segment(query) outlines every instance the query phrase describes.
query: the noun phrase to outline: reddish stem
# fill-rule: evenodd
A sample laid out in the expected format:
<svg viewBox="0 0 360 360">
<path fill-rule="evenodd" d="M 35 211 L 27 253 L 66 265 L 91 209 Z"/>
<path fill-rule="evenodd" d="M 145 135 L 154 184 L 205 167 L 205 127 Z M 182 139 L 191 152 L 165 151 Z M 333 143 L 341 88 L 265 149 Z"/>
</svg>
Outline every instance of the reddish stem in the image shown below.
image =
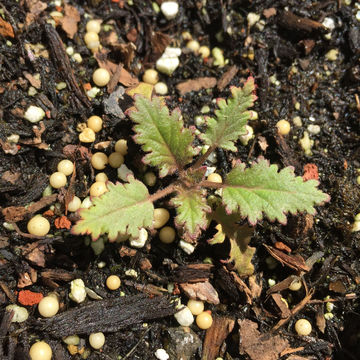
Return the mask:
<svg viewBox="0 0 360 360">
<path fill-rule="evenodd" d="M 215 150 L 216 146 L 210 146 L 206 152 L 204 153 L 206 154 L 201 155 L 197 160 L 193 166 L 190 167 L 193 169 L 198 169 L 206 160 L 211 153 Z"/>
<path fill-rule="evenodd" d="M 225 187 L 225 184 L 219 183 L 214 182 L 206 180 L 202 180 L 198 185 L 202 187 L 207 187 L 211 188 L 220 189 Z"/>
<path fill-rule="evenodd" d="M 148 200 L 154 202 L 161 198 L 162 198 L 176 191 L 177 183 L 174 184 L 170 185 L 167 187 L 161 190 L 160 190 L 153 194 L 149 196 Z"/>
</svg>

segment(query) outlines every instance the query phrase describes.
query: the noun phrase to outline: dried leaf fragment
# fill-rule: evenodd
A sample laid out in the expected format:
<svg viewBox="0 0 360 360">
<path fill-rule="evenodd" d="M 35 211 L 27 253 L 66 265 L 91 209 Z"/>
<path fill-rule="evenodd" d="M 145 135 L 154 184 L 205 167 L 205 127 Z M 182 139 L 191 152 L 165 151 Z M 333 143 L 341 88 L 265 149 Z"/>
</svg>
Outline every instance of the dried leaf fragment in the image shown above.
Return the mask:
<svg viewBox="0 0 360 360">
<path fill-rule="evenodd" d="M 1 36 L 14 38 L 14 32 L 12 27 L 10 23 L 6 22 L 0 15 L 0 34 Z"/>
<path fill-rule="evenodd" d="M 176 87 L 180 94 L 181 95 L 183 95 L 188 92 L 193 91 L 198 91 L 202 89 L 206 89 L 215 87 L 217 82 L 216 78 L 212 77 L 200 77 L 202 78 L 193 79 L 182 82 L 177 84 Z"/>
<path fill-rule="evenodd" d="M 180 287 L 189 298 L 201 300 L 216 305 L 218 305 L 220 302 L 217 291 L 215 289 L 208 280 L 204 282 L 194 283 L 184 283 L 180 284 Z"/>
<path fill-rule="evenodd" d="M 298 271 L 308 271 L 310 270 L 308 266 L 306 264 L 302 256 L 298 255 L 299 254 L 294 255 L 290 255 L 286 254 L 279 250 L 268 245 L 264 244 L 265 248 L 267 249 L 271 256 L 272 256 L 277 260 L 291 268 Z"/>
<path fill-rule="evenodd" d="M 238 320 L 239 327 L 240 343 L 240 354 L 247 354 L 251 360 L 279 360 L 281 352 L 289 347 L 289 342 L 285 339 L 278 335 L 267 334 L 263 334 L 258 331 L 258 325 L 254 322 L 246 319 L 244 320 Z"/>
<path fill-rule="evenodd" d="M 60 21 L 62 28 L 67 34 L 70 39 L 73 39 L 74 35 L 76 34 L 78 30 L 78 26 L 77 25 L 80 20 L 80 15 L 78 10 L 73 6 L 66 4 L 65 5 L 65 15 L 64 17 L 60 19 Z"/>
</svg>

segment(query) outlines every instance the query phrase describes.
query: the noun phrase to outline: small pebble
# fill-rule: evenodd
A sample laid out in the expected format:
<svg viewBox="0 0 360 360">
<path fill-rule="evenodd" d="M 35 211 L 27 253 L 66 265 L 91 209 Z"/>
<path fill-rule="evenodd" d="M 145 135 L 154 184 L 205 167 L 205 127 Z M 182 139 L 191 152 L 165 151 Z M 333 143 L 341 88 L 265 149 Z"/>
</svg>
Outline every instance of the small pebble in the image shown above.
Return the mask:
<svg viewBox="0 0 360 360">
<path fill-rule="evenodd" d="M 198 51 L 198 52 L 202 57 L 203 58 L 207 58 L 209 57 L 211 53 L 209 47 L 207 46 L 201 46 Z"/>
<path fill-rule="evenodd" d="M 66 176 L 68 176 L 72 174 L 74 169 L 74 165 L 72 161 L 65 159 L 66 160 L 62 160 L 58 163 L 57 168 L 58 172 L 60 172 L 64 174 Z"/>
<path fill-rule="evenodd" d="M 90 188 L 90 196 L 92 197 L 96 197 L 100 196 L 108 191 L 108 190 L 105 183 L 100 181 L 96 181 L 98 182 L 93 183 Z"/>
<path fill-rule="evenodd" d="M 86 30 L 87 32 L 100 33 L 101 29 L 101 20 L 91 20 L 87 22 L 86 26 Z"/>
<path fill-rule="evenodd" d="M 167 352 L 163 349 L 157 349 L 155 353 L 155 357 L 160 360 L 168 360 L 169 358 L 169 356 Z"/>
<path fill-rule="evenodd" d="M 167 20 L 171 20 L 175 18 L 177 15 L 179 10 L 179 6 L 177 2 L 175 1 L 164 1 L 166 2 L 162 2 L 161 7 L 160 6 L 161 11 Z"/>
<path fill-rule="evenodd" d="M 95 181 L 101 181 L 106 183 L 107 180 L 108 182 L 108 176 L 103 172 L 98 173 L 95 177 Z"/>
<path fill-rule="evenodd" d="M 218 183 L 222 183 L 222 178 L 219 174 L 215 173 L 211 173 L 207 178 L 207 180 L 213 182 Z"/>
<path fill-rule="evenodd" d="M 199 300 L 191 299 L 190 299 L 187 304 L 188 308 L 189 308 L 193 315 L 197 315 L 201 314 L 204 310 L 204 302 Z"/>
<path fill-rule="evenodd" d="M 19 306 L 15 304 L 11 304 L 11 305 L 6 306 L 6 310 L 9 311 L 13 311 L 14 313 L 13 317 L 11 320 L 11 322 L 15 322 L 19 323 L 23 322 L 27 320 L 29 316 L 29 314 L 26 308 L 24 307 Z"/>
<path fill-rule="evenodd" d="M 120 278 L 116 275 L 110 275 L 106 280 L 106 286 L 111 290 L 116 290 L 120 287 L 121 283 L 121 282 Z"/>
<path fill-rule="evenodd" d="M 180 240 L 179 245 L 179 246 L 185 253 L 189 255 L 191 254 L 195 251 L 195 247 L 191 244 L 183 240 Z"/>
<path fill-rule="evenodd" d="M 79 140 L 84 143 L 91 143 L 95 141 L 96 135 L 95 137 L 95 133 L 92 129 L 88 128 L 85 128 L 79 135 Z"/>
<path fill-rule="evenodd" d="M 294 291 L 299 291 L 301 289 L 302 285 L 302 283 L 300 279 L 294 279 L 289 286 L 289 290 Z"/>
<path fill-rule="evenodd" d="M 154 69 L 147 69 L 144 73 L 143 77 L 143 81 L 146 83 L 153 85 L 154 85 L 159 82 L 159 77 L 158 72 Z"/>
<path fill-rule="evenodd" d="M 154 209 L 154 220 L 153 227 L 156 229 L 158 229 L 162 227 L 166 224 L 170 217 L 170 215 L 169 211 L 163 208 L 158 208 Z"/>
<path fill-rule="evenodd" d="M 166 244 L 170 244 L 170 243 L 174 242 L 176 235 L 175 229 L 169 226 L 166 226 L 162 228 L 159 233 L 159 237 L 160 241 Z"/>
<path fill-rule="evenodd" d="M 193 52 L 197 53 L 200 48 L 200 45 L 198 41 L 195 40 L 191 40 L 187 42 L 186 47 L 192 51 Z"/>
<path fill-rule="evenodd" d="M 24 115 L 24 118 L 32 123 L 36 123 L 43 119 L 45 115 L 45 113 L 43 109 L 37 106 L 35 106 L 31 105 L 26 111 Z"/>
<path fill-rule="evenodd" d="M 206 311 L 205 311 L 201 313 L 196 317 L 196 323 L 199 328 L 205 330 L 211 327 L 213 320 L 210 312 Z"/>
<path fill-rule="evenodd" d="M 104 153 L 100 152 L 96 152 L 96 153 L 92 155 L 91 160 L 91 164 L 95 170 L 102 170 L 105 168 L 109 161 L 107 155 Z"/>
<path fill-rule="evenodd" d="M 97 350 L 103 347 L 103 346 L 105 342 L 105 337 L 103 333 L 101 332 L 97 332 L 99 333 L 94 333 L 90 334 L 89 339 L 89 343 L 92 348 Z"/>
<path fill-rule="evenodd" d="M 163 82 L 160 82 L 156 83 L 154 87 L 155 91 L 158 95 L 162 95 L 163 96 L 167 94 L 168 93 L 168 89 L 167 85 Z"/>
<path fill-rule="evenodd" d="M 290 123 L 286 120 L 282 119 L 276 123 L 276 128 L 277 126 L 278 133 L 284 136 L 288 135 L 291 129 Z"/>
<path fill-rule="evenodd" d="M 144 247 L 148 238 L 148 233 L 146 229 L 145 228 L 141 228 L 139 231 L 139 235 L 138 238 L 130 238 L 130 240 L 129 241 L 131 246 L 136 248 L 140 248 Z"/>
<path fill-rule="evenodd" d="M 40 315 L 46 318 L 48 318 L 52 317 L 58 313 L 59 309 L 59 302 L 56 296 L 57 295 L 51 295 L 43 297 L 38 305 L 38 311 Z"/>
<path fill-rule="evenodd" d="M 45 342 L 44 341 L 40 341 L 35 343 L 30 347 L 29 355 L 31 360 L 51 360 L 52 356 L 52 350 L 50 346 Z"/>
<path fill-rule="evenodd" d="M 110 79 L 110 74 L 107 69 L 102 68 L 98 68 L 98 69 L 94 71 L 93 76 L 93 81 L 97 86 L 102 87 L 106 86 L 109 83 Z"/>
<path fill-rule="evenodd" d="M 49 181 L 50 184 L 53 188 L 58 189 L 65 186 L 67 182 L 67 179 L 64 173 L 58 171 L 56 172 L 55 172 L 50 176 Z"/>
<path fill-rule="evenodd" d="M 295 326 L 295 330 L 299 336 L 306 336 L 310 334 L 312 330 L 312 328 L 311 324 L 308 320 L 304 319 L 299 319 L 301 320 L 296 321 Z"/>
<path fill-rule="evenodd" d="M 69 295 L 69 298 L 75 302 L 80 303 L 84 301 L 86 297 L 86 292 L 85 285 L 82 279 L 74 279 L 76 280 L 72 280 L 71 283 L 70 288 L 71 286 L 71 291 Z"/>
<path fill-rule="evenodd" d="M 326 53 L 325 56 L 328 61 L 336 61 L 338 57 L 339 51 L 338 49 L 332 49 Z"/>
<path fill-rule="evenodd" d="M 194 321 L 194 317 L 190 310 L 186 305 L 183 309 L 176 313 L 175 314 L 174 316 L 178 323 L 182 326 L 190 326 Z"/>
<path fill-rule="evenodd" d="M 123 155 L 124 156 L 126 155 L 128 150 L 127 141 L 124 139 L 119 139 L 115 144 L 114 150 L 119 153 Z"/>
<path fill-rule="evenodd" d="M 79 197 L 75 196 L 74 196 L 72 200 L 68 203 L 68 208 L 67 206 L 68 211 L 72 212 L 76 212 L 81 206 L 81 199 Z"/>
<path fill-rule="evenodd" d="M 88 128 L 92 129 L 95 133 L 101 131 L 103 122 L 101 117 L 94 115 L 87 119 L 87 124 Z"/>
</svg>

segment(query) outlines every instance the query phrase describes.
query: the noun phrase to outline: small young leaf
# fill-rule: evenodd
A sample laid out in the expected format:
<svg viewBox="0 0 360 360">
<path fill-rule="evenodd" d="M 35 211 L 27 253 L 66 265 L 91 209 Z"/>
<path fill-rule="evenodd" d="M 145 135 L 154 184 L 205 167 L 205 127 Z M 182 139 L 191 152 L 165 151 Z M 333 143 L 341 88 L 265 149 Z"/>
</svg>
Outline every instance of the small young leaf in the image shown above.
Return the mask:
<svg viewBox="0 0 360 360">
<path fill-rule="evenodd" d="M 233 87 L 231 90 L 233 97 L 227 100 L 221 98 L 218 102 L 219 109 L 215 111 L 216 119 L 212 118 L 207 119 L 208 128 L 205 133 L 201 137 L 205 144 L 214 147 L 219 147 L 228 150 L 235 151 L 237 150 L 233 142 L 238 141 L 238 137 L 247 133 L 245 126 L 247 122 L 250 118 L 251 114 L 247 109 L 253 106 L 256 97 L 253 93 L 255 89 L 254 78 L 250 76 L 242 88 Z"/>
<path fill-rule="evenodd" d="M 172 200 L 172 204 L 177 207 L 177 215 L 175 219 L 175 222 L 177 226 L 185 228 L 185 232 L 192 238 L 195 239 L 200 235 L 201 229 L 206 229 L 208 222 L 206 217 L 206 213 L 211 211 L 211 209 L 206 203 L 204 196 L 199 191 L 191 190 L 181 190 Z"/>
<path fill-rule="evenodd" d="M 239 164 L 234 167 L 228 175 L 223 188 L 223 202 L 228 212 L 235 212 L 239 211 L 243 217 L 248 217 L 249 222 L 254 225 L 259 220 L 263 219 L 263 212 L 271 221 L 276 220 L 282 223 L 286 223 L 286 213 L 289 212 L 293 214 L 299 211 L 306 211 L 311 214 L 315 213 L 314 205 L 318 205 L 328 201 L 329 196 L 317 189 L 318 182 L 314 180 L 305 181 L 300 177 L 295 177 L 293 169 L 289 167 L 282 169 L 279 173 L 277 165 L 269 165 L 267 160 L 260 158 L 252 167 L 245 169 L 245 164 Z"/>
<path fill-rule="evenodd" d="M 216 227 L 218 231 L 215 235 L 209 242 L 211 245 L 215 244 L 222 243 L 226 236 L 230 242 L 230 250 L 229 259 L 224 262 L 234 262 L 234 267 L 240 276 L 247 276 L 253 274 L 254 270 L 254 266 L 251 262 L 253 256 L 255 252 L 255 248 L 249 246 L 250 241 L 255 228 L 251 228 L 247 225 L 240 226 L 237 222 L 241 220 L 241 217 L 239 213 L 227 214 L 225 208 L 221 206 L 219 206 L 212 215 L 213 219 L 219 223 Z"/>
<path fill-rule="evenodd" d="M 93 198 L 93 205 L 89 208 L 80 211 L 81 218 L 72 229 L 73 234 L 91 234 L 93 240 L 96 240 L 101 234 L 108 233 L 109 239 L 116 239 L 119 233 L 138 237 L 140 227 L 151 227 L 153 222 L 153 216 L 154 208 L 151 200 L 149 200 L 149 194 L 145 185 L 131 176 L 128 184 L 116 184 L 108 183 L 108 192 L 99 197 Z"/>
<path fill-rule="evenodd" d="M 249 240 L 250 242 L 251 235 L 248 234 L 247 230 L 240 227 L 238 236 L 229 239 L 231 246 L 230 252 L 230 256 L 227 262 L 234 261 L 234 267 L 240 276 L 248 276 L 253 274 L 254 270 L 254 266 L 251 262 L 254 255 L 256 249 L 244 244 Z M 249 229 L 249 228 L 245 225 Z"/>
<path fill-rule="evenodd" d="M 135 102 L 137 110 L 130 113 L 131 119 L 137 124 L 134 128 L 136 133 L 135 137 L 135 141 L 142 145 L 142 149 L 148 154 L 143 158 L 145 163 L 159 168 L 161 177 L 174 173 L 177 170 L 181 169 L 187 164 L 191 162 L 196 152 L 192 146 L 194 136 L 190 130 L 185 128 L 181 119 L 181 114 L 179 110 L 174 110 L 170 115 L 167 107 L 162 105 L 160 98 L 155 97 L 151 101 L 141 96 L 137 96 Z"/>
</svg>

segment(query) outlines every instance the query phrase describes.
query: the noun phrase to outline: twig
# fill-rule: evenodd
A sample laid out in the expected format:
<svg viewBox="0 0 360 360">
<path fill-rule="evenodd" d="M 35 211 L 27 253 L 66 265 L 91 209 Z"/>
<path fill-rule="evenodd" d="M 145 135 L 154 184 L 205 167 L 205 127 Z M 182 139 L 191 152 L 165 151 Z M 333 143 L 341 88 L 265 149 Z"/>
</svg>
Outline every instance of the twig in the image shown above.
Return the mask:
<svg viewBox="0 0 360 360">
<path fill-rule="evenodd" d="M 301 302 L 294 307 L 291 311 L 291 315 L 288 317 L 284 319 L 282 319 L 272 328 L 271 332 L 273 332 L 275 331 L 285 324 L 302 309 L 306 306 L 305 305 L 309 303 L 313 294 L 314 294 L 314 289 L 309 290 L 309 294 L 303 298 Z"/>
<path fill-rule="evenodd" d="M 145 330 L 143 334 L 141 336 L 139 340 L 134 346 L 122 359 L 124 360 L 128 358 L 136 349 L 143 340 L 147 333 L 151 330 L 152 326 L 151 326 L 146 330 Z"/>
</svg>

